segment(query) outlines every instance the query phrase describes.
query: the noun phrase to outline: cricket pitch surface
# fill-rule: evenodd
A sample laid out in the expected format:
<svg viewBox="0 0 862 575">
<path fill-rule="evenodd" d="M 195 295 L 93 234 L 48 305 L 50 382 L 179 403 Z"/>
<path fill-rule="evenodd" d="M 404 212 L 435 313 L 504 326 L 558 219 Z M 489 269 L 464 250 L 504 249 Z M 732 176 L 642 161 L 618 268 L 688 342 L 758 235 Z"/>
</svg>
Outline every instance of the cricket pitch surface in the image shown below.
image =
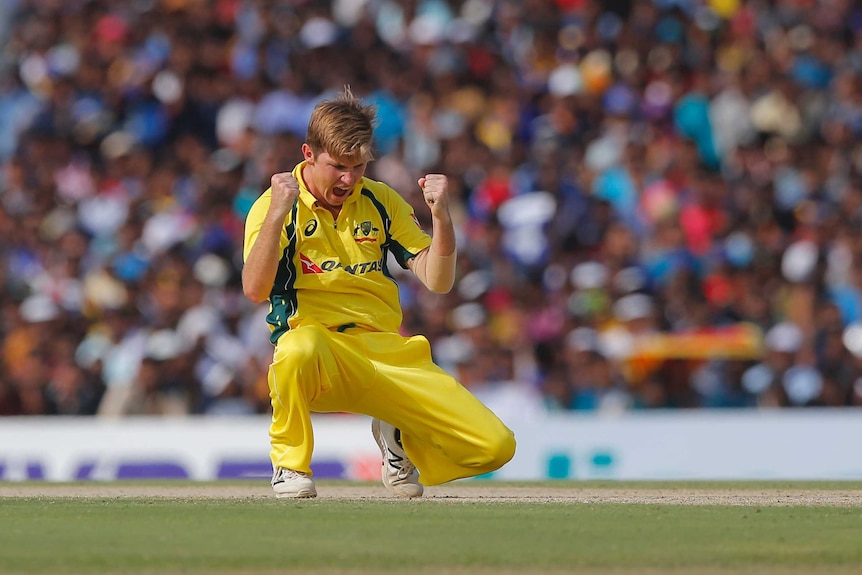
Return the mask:
<svg viewBox="0 0 862 575">
<path fill-rule="evenodd" d="M 729 487 L 663 487 L 652 484 L 648 487 L 596 487 L 571 485 L 556 486 L 552 483 L 537 483 L 533 485 L 513 485 L 484 482 L 456 482 L 451 484 L 426 488 L 424 497 L 411 501 L 447 503 L 521 503 L 525 502 L 583 504 L 611 503 L 665 505 L 806 506 L 862 507 L 862 489 L 827 489 L 765 486 Z M 151 497 L 194 499 L 254 499 L 275 498 L 268 484 L 265 480 L 246 485 L 210 483 L 131 484 L 119 483 L 0 483 L 0 497 L 118 498 Z M 330 481 L 317 483 L 318 499 L 365 500 L 395 499 L 380 485 Z"/>
</svg>

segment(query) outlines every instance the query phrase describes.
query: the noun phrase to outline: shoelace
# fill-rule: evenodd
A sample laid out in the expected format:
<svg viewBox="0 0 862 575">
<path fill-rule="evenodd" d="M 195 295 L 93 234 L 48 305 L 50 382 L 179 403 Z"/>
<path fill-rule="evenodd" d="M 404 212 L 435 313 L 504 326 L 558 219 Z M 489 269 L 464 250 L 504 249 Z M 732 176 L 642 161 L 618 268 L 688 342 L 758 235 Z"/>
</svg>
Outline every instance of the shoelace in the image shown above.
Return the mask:
<svg viewBox="0 0 862 575">
<path fill-rule="evenodd" d="M 392 476 L 392 471 L 394 471 L 395 480 L 394 478 L 391 483 L 401 483 L 409 480 L 414 473 L 416 468 L 405 455 L 400 455 L 387 445 L 387 449 L 390 456 L 385 458 L 386 465 L 390 471 L 389 475 Z M 395 442 L 403 451 L 400 435 L 400 430 L 395 428 Z"/>
<path fill-rule="evenodd" d="M 293 479 L 299 477 L 304 477 L 304 475 L 296 471 L 284 468 L 279 468 L 277 473 L 272 482 L 273 485 L 289 479 Z"/>
<path fill-rule="evenodd" d="M 396 465 L 392 459 L 387 459 L 387 464 L 390 470 L 394 470 L 396 479 L 398 481 L 404 481 L 411 477 L 416 467 L 404 457 Z"/>
<path fill-rule="evenodd" d="M 405 465 L 400 469 L 396 475 L 398 481 L 404 481 L 410 478 L 415 470 L 415 466 L 411 465 Z"/>
</svg>

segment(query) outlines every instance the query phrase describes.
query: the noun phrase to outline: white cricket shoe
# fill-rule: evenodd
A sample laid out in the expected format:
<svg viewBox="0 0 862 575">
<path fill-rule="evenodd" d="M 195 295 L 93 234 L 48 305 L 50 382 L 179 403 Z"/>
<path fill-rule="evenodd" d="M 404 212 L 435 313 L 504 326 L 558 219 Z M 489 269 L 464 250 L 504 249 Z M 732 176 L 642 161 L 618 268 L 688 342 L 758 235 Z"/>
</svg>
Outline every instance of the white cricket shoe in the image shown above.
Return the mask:
<svg viewBox="0 0 862 575">
<path fill-rule="evenodd" d="M 307 474 L 289 469 L 279 467 L 274 470 L 271 484 L 277 498 L 313 498 L 317 496 L 316 488 L 313 481 Z"/>
<path fill-rule="evenodd" d="M 382 480 L 385 487 L 394 495 L 406 498 L 413 498 L 422 496 L 424 489 L 418 480 L 419 473 L 406 454 L 400 441 L 400 430 L 375 417 L 372 421 L 372 433 L 380 448 L 383 457 L 382 466 Z"/>
</svg>

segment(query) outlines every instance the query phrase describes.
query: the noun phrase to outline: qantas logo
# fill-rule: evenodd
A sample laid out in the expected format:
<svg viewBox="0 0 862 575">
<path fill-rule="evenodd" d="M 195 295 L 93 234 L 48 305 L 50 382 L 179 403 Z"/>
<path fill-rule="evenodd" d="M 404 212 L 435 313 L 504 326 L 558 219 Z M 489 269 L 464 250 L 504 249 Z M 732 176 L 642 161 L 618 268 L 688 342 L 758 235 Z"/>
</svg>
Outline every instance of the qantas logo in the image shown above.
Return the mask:
<svg viewBox="0 0 862 575">
<path fill-rule="evenodd" d="M 305 255 L 300 253 L 300 261 L 302 268 L 302 274 L 318 274 L 323 273 L 323 270 L 316 264 Z"/>
<path fill-rule="evenodd" d="M 300 261 L 303 274 L 319 274 L 339 269 L 342 269 L 352 275 L 360 275 L 372 272 L 383 270 L 383 259 L 374 261 L 364 262 L 346 266 L 335 260 L 324 260 L 319 266 L 304 254 L 300 254 Z"/>
</svg>

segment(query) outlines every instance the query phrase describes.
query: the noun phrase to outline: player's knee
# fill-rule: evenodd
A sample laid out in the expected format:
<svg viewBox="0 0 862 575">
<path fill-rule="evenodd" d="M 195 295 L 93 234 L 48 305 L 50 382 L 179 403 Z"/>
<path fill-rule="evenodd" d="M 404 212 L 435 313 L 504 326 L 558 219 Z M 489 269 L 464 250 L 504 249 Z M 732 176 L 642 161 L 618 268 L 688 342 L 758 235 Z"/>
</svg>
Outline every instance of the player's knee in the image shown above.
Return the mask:
<svg viewBox="0 0 862 575">
<path fill-rule="evenodd" d="M 482 453 L 481 458 L 482 460 L 479 466 L 486 473 L 498 469 L 511 460 L 514 455 L 516 447 L 515 437 L 513 432 L 503 425 L 500 425 L 498 429 L 491 433 L 485 436 L 483 444 L 481 448 Z"/>
<path fill-rule="evenodd" d="M 513 458 L 516 448 L 516 441 L 513 432 L 509 429 L 504 427 L 494 443 L 494 455 L 493 464 L 498 468 L 503 466 Z"/>
</svg>

